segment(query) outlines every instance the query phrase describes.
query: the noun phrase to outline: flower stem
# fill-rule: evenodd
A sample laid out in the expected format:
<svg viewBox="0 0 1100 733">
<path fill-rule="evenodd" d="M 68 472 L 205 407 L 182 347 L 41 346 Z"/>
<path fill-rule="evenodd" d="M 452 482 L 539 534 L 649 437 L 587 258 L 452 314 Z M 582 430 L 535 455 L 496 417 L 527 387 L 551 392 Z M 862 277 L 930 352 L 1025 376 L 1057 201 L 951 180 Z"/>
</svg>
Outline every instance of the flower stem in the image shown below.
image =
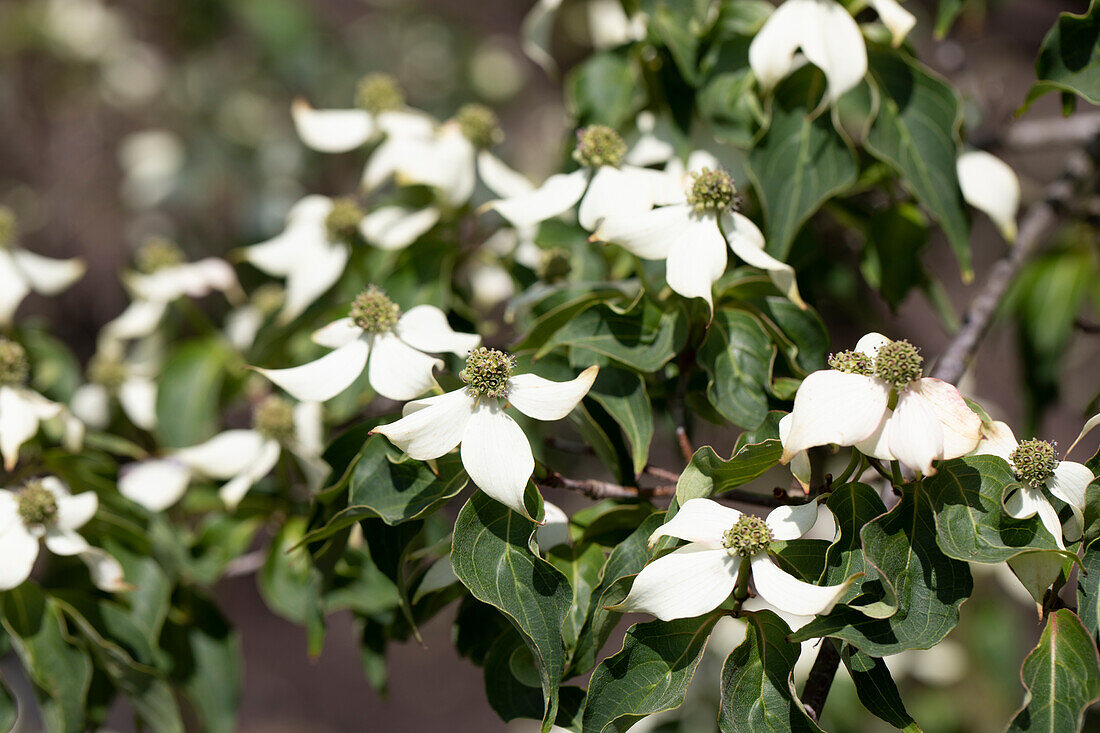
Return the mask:
<svg viewBox="0 0 1100 733">
<path fill-rule="evenodd" d="M 751 574 L 751 569 L 750 558 L 746 556 L 742 558 L 739 569 L 737 583 L 733 593 L 734 601 L 734 606 L 733 613 L 735 616 L 740 614 L 743 602 L 749 597 L 748 585 Z"/>
</svg>

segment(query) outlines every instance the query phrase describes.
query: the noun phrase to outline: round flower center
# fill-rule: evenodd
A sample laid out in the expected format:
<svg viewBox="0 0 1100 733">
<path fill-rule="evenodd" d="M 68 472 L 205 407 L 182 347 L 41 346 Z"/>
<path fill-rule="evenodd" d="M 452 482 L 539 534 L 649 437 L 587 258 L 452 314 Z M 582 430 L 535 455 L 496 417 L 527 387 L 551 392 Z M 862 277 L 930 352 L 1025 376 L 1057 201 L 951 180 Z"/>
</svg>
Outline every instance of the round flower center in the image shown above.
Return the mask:
<svg viewBox="0 0 1100 733">
<path fill-rule="evenodd" d="M 726 171 L 720 169 L 712 170 L 704 167 L 700 172 L 692 173 L 693 181 L 692 187 L 688 197 L 688 201 L 699 215 L 706 212 L 723 212 L 734 207 L 738 200 L 738 195 L 732 179 Z"/>
<path fill-rule="evenodd" d="M 294 408 L 288 401 L 280 397 L 272 395 L 267 397 L 254 408 L 253 415 L 253 425 L 255 430 L 264 436 L 285 443 L 292 439 L 295 433 L 294 414 Z"/>
<path fill-rule="evenodd" d="M 58 512 L 58 507 L 55 495 L 46 488 L 41 481 L 33 480 L 26 483 L 24 487 L 17 493 L 17 512 L 26 527 L 48 525 L 54 521 Z"/>
<path fill-rule="evenodd" d="M 577 144 L 573 153 L 574 159 L 583 166 L 594 168 L 605 165 L 616 167 L 621 163 L 627 149 L 622 137 L 613 129 L 604 125 L 591 125 L 577 131 Z"/>
<path fill-rule="evenodd" d="M 1021 442 L 1010 456 L 1016 477 L 1034 488 L 1041 488 L 1054 473 L 1059 463 L 1054 443 L 1037 439 L 1030 439 Z"/>
<path fill-rule="evenodd" d="M 400 307 L 389 298 L 383 290 L 372 285 L 356 297 L 351 306 L 350 315 L 355 324 L 368 333 L 377 334 L 391 331 L 395 326 L 401 315 Z"/>
<path fill-rule="evenodd" d="M 26 351 L 22 345 L 6 338 L 0 337 L 0 385 L 10 386 L 23 384 L 27 381 L 29 374 L 29 363 Z"/>
<path fill-rule="evenodd" d="M 4 206 L 0 206 L 0 248 L 6 248 L 13 244 L 18 230 L 18 223 L 14 212 L 9 208 Z"/>
<path fill-rule="evenodd" d="M 865 353 L 853 350 L 846 350 L 829 356 L 828 364 L 831 368 L 842 372 L 870 376 L 874 373 L 873 359 Z"/>
<path fill-rule="evenodd" d="M 467 385 L 467 390 L 475 397 L 503 398 L 507 395 L 508 383 L 515 365 L 515 358 L 500 350 L 484 347 L 473 349 L 467 359 L 466 366 L 458 375 Z"/>
<path fill-rule="evenodd" d="M 723 544 L 730 556 L 750 557 L 766 550 L 772 542 L 771 533 L 764 520 L 754 516 L 742 515 L 731 529 L 727 530 L 723 536 Z"/>
<path fill-rule="evenodd" d="M 393 76 L 383 73 L 372 73 L 362 78 L 358 85 L 356 93 L 356 103 L 358 107 L 372 114 L 398 109 L 405 105 L 405 95 L 400 85 Z"/>
<path fill-rule="evenodd" d="M 334 200 L 331 210 L 326 217 L 324 223 L 329 239 L 333 241 L 340 241 L 349 242 L 355 238 L 360 223 L 364 216 L 364 212 L 353 198 L 342 197 Z"/>
<path fill-rule="evenodd" d="M 467 104 L 459 109 L 455 119 L 463 135 L 474 145 L 479 148 L 489 148 L 503 140 L 503 132 L 500 126 L 498 116 L 489 108 L 480 104 Z"/>
<path fill-rule="evenodd" d="M 111 390 L 117 389 L 126 380 L 126 369 L 124 364 L 117 359 L 95 354 L 89 362 L 87 372 L 89 380 L 94 383 L 99 384 Z"/>
<path fill-rule="evenodd" d="M 145 240 L 135 253 L 135 263 L 138 270 L 143 273 L 150 274 L 163 269 L 184 263 L 186 259 L 183 252 L 179 246 L 167 238 L 156 236 Z"/>
<path fill-rule="evenodd" d="M 541 280 L 551 283 L 565 279 L 572 271 L 571 254 L 567 249 L 555 247 L 545 250 L 541 253 L 537 271 L 538 276 Z"/>
<path fill-rule="evenodd" d="M 898 389 L 902 389 L 922 376 L 923 359 L 920 355 L 919 349 L 906 340 L 888 342 L 880 347 L 876 353 L 874 360 L 874 372 L 876 376 Z"/>
</svg>

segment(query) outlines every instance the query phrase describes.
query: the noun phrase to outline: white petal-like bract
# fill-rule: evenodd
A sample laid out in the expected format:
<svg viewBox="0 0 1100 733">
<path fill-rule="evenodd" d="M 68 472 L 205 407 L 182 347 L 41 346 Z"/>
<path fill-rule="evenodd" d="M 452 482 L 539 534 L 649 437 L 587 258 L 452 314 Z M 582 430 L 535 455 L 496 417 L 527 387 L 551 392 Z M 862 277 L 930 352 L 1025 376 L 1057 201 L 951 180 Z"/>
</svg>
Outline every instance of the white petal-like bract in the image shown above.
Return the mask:
<svg viewBox="0 0 1100 733">
<path fill-rule="evenodd" d="M 314 361 L 300 366 L 283 369 L 255 369 L 260 373 L 300 401 L 324 402 L 334 397 L 351 385 L 362 372 L 367 363 L 370 347 L 367 337 L 363 337 L 350 342 Z"/>
<path fill-rule="evenodd" d="M 411 457 L 418 460 L 428 460 L 440 457 L 456 447 L 462 439 L 474 409 L 474 400 L 464 388 L 438 396 L 410 402 L 405 406 L 404 415 L 400 420 L 374 428 L 371 432 L 382 434 Z"/>
<path fill-rule="evenodd" d="M 559 420 L 569 414 L 589 391 L 598 373 L 598 366 L 590 366 L 574 379 L 564 382 L 557 382 L 543 378 L 533 374 L 523 374 L 512 377 L 509 381 L 508 392 L 508 400 L 510 404 L 525 415 L 540 420 Z"/>
<path fill-rule="evenodd" d="M 739 510 L 722 505 L 712 500 L 703 498 L 694 498 L 684 503 L 672 518 L 656 529 L 647 540 L 651 546 L 662 537 L 668 536 L 716 548 L 722 547 L 725 532 L 732 528 L 743 515 Z"/>
<path fill-rule="evenodd" d="M 402 401 L 414 399 L 430 389 L 435 384 L 433 370 L 444 366 L 442 361 L 409 346 L 391 332 L 374 336 L 368 366 L 368 379 L 373 389 L 381 395 L 390 399 Z"/>
<path fill-rule="evenodd" d="M 790 432 L 784 446 L 782 461 L 787 463 L 798 453 L 812 447 L 831 444 L 852 445 L 869 437 L 876 431 L 886 411 L 889 397 L 889 386 L 875 378 L 832 370 L 821 370 L 808 375 L 799 388 L 794 402 Z"/>
<path fill-rule="evenodd" d="M 418 305 L 405 312 L 398 321 L 395 327 L 395 333 L 403 341 L 414 348 L 427 353 L 439 353 L 448 352 L 460 356 L 464 356 L 481 344 L 480 335 L 454 331 L 449 324 L 445 313 L 439 308 L 429 305 Z"/>
<path fill-rule="evenodd" d="M 375 133 L 375 124 L 371 115 L 364 110 L 350 109 L 345 110 L 337 109 L 316 110 L 304 99 L 296 99 L 292 105 L 291 110 L 292 118 L 299 137 L 306 146 L 320 152 L 329 153 L 338 153 L 350 151 L 366 143 Z"/>
<path fill-rule="evenodd" d="M 664 621 L 694 617 L 713 610 L 728 598 L 735 586 L 740 558 L 731 557 L 724 548 L 715 548 L 693 543 L 661 557 L 647 565 L 635 578 L 628 596 L 614 610 L 621 612 L 642 612 L 649 613 Z"/>
<path fill-rule="evenodd" d="M 970 205 L 988 215 L 997 226 L 1006 240 L 1014 242 L 1017 232 L 1016 220 L 1020 201 L 1020 182 L 1013 169 L 997 157 L 985 151 L 973 150 L 961 154 L 957 161 L 957 172 L 964 199 Z"/>
<path fill-rule="evenodd" d="M 753 582 L 758 594 L 767 602 L 789 613 L 800 616 L 809 616 L 828 613 L 854 580 L 856 576 L 842 584 L 829 586 L 820 586 L 804 582 L 792 576 L 783 570 L 765 553 L 758 553 L 751 558 L 751 563 Z"/>
<path fill-rule="evenodd" d="M 529 441 L 517 423 L 506 414 L 496 399 L 483 399 L 475 407 L 461 439 L 460 453 L 463 465 L 475 484 L 489 496 L 524 516 L 528 514 L 524 502 L 524 493 L 535 466 Z"/>
</svg>

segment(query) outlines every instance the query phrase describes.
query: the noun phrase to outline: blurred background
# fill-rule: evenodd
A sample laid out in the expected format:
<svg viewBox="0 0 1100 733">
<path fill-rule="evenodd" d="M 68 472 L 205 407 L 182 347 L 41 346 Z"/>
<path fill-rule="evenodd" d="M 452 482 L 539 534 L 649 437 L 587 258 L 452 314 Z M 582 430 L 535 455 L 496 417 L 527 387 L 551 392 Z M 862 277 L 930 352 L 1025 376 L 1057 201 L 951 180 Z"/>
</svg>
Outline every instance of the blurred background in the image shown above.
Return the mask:
<svg viewBox="0 0 1100 733">
<path fill-rule="evenodd" d="M 277 233 L 289 204 L 307 192 L 341 194 L 357 185 L 362 158 L 313 154 L 297 141 L 289 115 L 291 100 L 301 95 L 319 107 L 349 107 L 357 79 L 371 70 L 392 73 L 406 87 L 410 104 L 445 118 L 466 101 L 480 101 L 498 110 L 507 134 L 500 155 L 537 181 L 559 162 L 572 125 L 556 79 L 522 55 L 519 31 L 529 0 L 194 0 L 185 2 L 70 0 L 0 0 L 0 201 L 20 214 L 23 247 L 54 257 L 81 256 L 89 273 L 77 286 L 50 301 L 31 295 L 20 316 L 42 319 L 86 360 L 100 326 L 123 309 L 127 298 L 117 278 L 137 244 L 150 234 L 168 234 L 194 256 L 226 253 Z M 425 629 L 424 643 L 392 648 L 388 701 L 380 699 L 365 682 L 351 620 L 335 615 L 323 655 L 309 660 L 303 631 L 271 615 L 258 598 L 253 577 L 224 581 L 219 602 L 243 635 L 246 672 L 241 731 L 491 731 L 505 728 L 485 701 L 480 670 L 455 655 L 446 612 Z M 1099 300 L 1096 235 L 1091 228 L 1066 231 L 1033 268 L 1047 268 L 1048 288 L 1018 292 L 1008 309 L 1020 317 L 990 335 L 979 354 L 979 377 L 965 387 L 1022 432 L 1070 444 L 1099 388 L 1097 318 Z M 911 713 L 931 731 L 997 731 L 1019 703 L 1018 665 L 1031 638 L 1011 638 L 1034 617 L 1026 603 L 1009 603 L 998 579 L 984 578 L 947 652 L 902 660 Z M 1060 11 L 1082 12 L 1089 3 L 1034 0 L 972 2 L 947 40 L 931 37 L 933 4 L 910 0 L 907 5 L 921 20 L 911 37 L 922 58 L 953 81 L 966 96 L 968 129 L 977 143 L 1002 141 L 1033 79 L 1034 54 Z M 922 294 L 914 292 L 894 311 L 876 300 L 870 315 L 856 257 L 851 273 L 829 283 L 819 304 L 839 349 L 871 327 L 912 340 L 933 356 L 949 338 Z M 1026 149 L 993 149 L 1018 170 L 1027 204 L 1059 173 L 1067 150 L 1056 141 Z M 581 2 L 566 2 L 555 28 L 553 50 L 563 70 L 586 53 L 588 30 Z M 959 310 L 975 288 L 964 286 L 944 240 L 933 238 L 925 256 Z M 976 216 L 972 242 L 978 284 L 1006 246 L 988 221 Z M 838 680 L 824 723 L 829 730 L 875 730 L 863 719 L 849 717 L 855 693 Z M 695 692 L 683 730 L 710 730 L 717 683 Z M 1058 116 L 1057 94 L 1036 103 L 1025 121 Z M 715 445 L 726 454 L 734 436 L 714 434 Z M 119 709 L 114 725 L 127 730 L 128 715 Z M 569 509 L 577 497 L 547 496 Z M 697 679 L 715 681 L 715 671 L 702 669 Z M 1082 461 L 1096 447 L 1093 439 L 1077 458 Z"/>
</svg>

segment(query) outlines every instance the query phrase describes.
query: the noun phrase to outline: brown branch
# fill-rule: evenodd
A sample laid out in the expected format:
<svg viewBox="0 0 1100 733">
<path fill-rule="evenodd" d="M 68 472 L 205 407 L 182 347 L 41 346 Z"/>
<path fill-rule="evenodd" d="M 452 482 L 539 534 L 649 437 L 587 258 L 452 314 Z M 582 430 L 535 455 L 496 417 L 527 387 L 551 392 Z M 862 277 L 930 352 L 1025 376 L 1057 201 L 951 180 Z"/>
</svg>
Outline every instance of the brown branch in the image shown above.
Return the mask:
<svg viewBox="0 0 1100 733">
<path fill-rule="evenodd" d="M 981 289 L 969 304 L 961 326 L 935 364 L 930 376 L 955 384 L 963 375 L 989 328 L 994 314 L 1027 260 L 1039 250 L 1059 218 L 1059 214 L 1081 190 L 1095 186 L 1097 146 L 1097 138 L 1092 138 L 1087 151 L 1078 151 L 1068 157 L 1065 169 L 1060 178 L 1048 185 L 1041 200 L 1031 206 L 1022 221 L 1017 239 L 1005 257 L 994 265 Z"/>
<path fill-rule="evenodd" d="M 678 482 L 680 475 L 672 471 L 655 466 L 647 465 L 643 470 L 644 473 L 648 474 L 667 481 Z"/>
<path fill-rule="evenodd" d="M 803 690 L 802 701 L 807 713 L 816 723 L 819 719 L 840 662 L 840 653 L 836 642 L 829 638 L 824 638 Z"/>
<path fill-rule="evenodd" d="M 595 479 L 574 479 L 566 477 L 555 471 L 549 469 L 547 477 L 539 482 L 539 488 L 553 488 L 571 490 L 597 500 L 610 498 L 627 499 L 648 499 L 656 497 L 670 497 L 676 494 L 676 484 L 648 487 L 626 486 Z M 761 494 L 748 490 L 734 489 L 721 493 L 720 498 L 757 506 L 773 508 L 791 503 L 786 498 L 785 492 L 780 491 L 770 494 Z M 662 469 L 657 469 L 666 474 L 673 475 Z"/>
</svg>

